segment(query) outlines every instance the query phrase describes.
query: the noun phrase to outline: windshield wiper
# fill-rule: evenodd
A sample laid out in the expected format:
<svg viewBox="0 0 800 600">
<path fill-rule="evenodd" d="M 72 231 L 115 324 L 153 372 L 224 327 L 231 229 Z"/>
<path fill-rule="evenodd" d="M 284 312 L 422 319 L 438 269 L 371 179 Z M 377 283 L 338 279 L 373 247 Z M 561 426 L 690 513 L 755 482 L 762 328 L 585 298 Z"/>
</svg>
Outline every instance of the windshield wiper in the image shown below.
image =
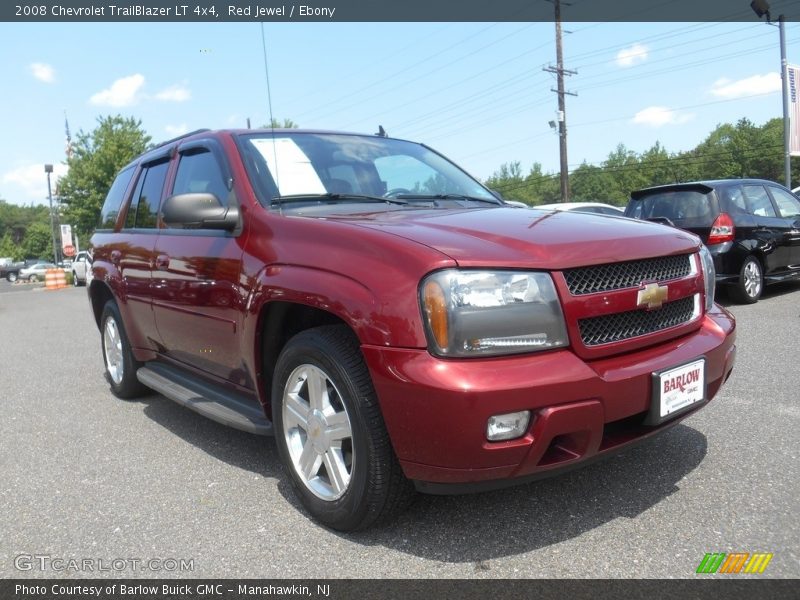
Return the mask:
<svg viewBox="0 0 800 600">
<path fill-rule="evenodd" d="M 291 203 L 309 201 L 325 201 L 358 202 L 387 203 L 405 205 L 409 203 L 407 201 L 400 199 L 366 195 L 343 193 L 330 193 L 316 194 L 311 193 L 307 194 L 298 194 L 278 196 L 272 199 L 272 203 L 280 205 L 287 203 Z"/>
<path fill-rule="evenodd" d="M 497 205 L 502 205 L 502 202 L 494 198 L 483 198 L 471 196 L 463 194 L 451 193 L 445 194 L 399 194 L 395 197 L 402 200 L 457 200 L 462 200 L 486 203 Z"/>
</svg>

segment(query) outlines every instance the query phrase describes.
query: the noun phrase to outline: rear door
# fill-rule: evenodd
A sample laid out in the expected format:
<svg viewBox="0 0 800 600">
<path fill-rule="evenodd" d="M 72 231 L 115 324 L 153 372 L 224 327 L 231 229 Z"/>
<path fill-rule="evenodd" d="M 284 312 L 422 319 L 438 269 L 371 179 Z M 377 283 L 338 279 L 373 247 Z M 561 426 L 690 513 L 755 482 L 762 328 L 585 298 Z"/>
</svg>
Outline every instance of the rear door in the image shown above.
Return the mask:
<svg viewBox="0 0 800 600">
<path fill-rule="evenodd" d="M 241 328 L 245 282 L 241 276 L 242 249 L 238 234 L 216 230 L 165 228 L 161 229 L 156 245 L 153 275 L 153 309 L 164 352 L 172 359 L 249 388 L 253 385 L 246 377 L 239 345 L 239 333 Z M 171 195 L 194 192 L 211 192 L 224 204 L 235 202 L 230 172 L 221 149 L 214 139 L 187 142 L 179 148 L 175 179 Z"/>
<path fill-rule="evenodd" d="M 122 280 L 127 308 L 131 319 L 126 319 L 125 323 L 135 323 L 146 347 L 153 348 L 157 345 L 158 337 L 151 305 L 151 268 L 154 261 L 154 249 L 158 234 L 157 217 L 160 204 L 163 195 L 169 167 L 169 156 L 164 156 L 143 165 L 139 173 L 134 190 L 126 212 L 124 224 L 117 237 L 119 242 L 117 255 L 112 255 L 112 260 L 116 260 Z"/>
<path fill-rule="evenodd" d="M 785 235 L 785 241 L 790 247 L 791 266 L 796 269 L 800 269 L 800 200 L 790 192 L 782 188 L 775 186 L 768 186 L 768 189 L 778 210 L 780 218 L 784 219 L 788 229 Z"/>
<path fill-rule="evenodd" d="M 765 274 L 777 273 L 785 270 L 792 263 L 790 237 L 791 221 L 780 216 L 774 206 L 765 186 L 761 184 L 744 184 L 742 188 L 748 211 L 755 218 L 755 226 L 753 234 L 765 259 Z"/>
</svg>

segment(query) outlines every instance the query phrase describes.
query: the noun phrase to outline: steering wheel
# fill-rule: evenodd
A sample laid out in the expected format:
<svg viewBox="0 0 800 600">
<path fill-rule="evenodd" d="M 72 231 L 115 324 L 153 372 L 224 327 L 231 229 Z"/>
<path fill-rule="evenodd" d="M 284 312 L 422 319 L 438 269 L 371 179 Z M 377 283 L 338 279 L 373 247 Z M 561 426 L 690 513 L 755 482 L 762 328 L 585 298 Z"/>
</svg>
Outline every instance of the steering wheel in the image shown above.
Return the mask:
<svg viewBox="0 0 800 600">
<path fill-rule="evenodd" d="M 399 188 L 394 188 L 387 191 L 382 197 L 390 198 L 394 197 L 400 194 L 412 194 L 412 192 L 406 188 L 398 187 Z"/>
</svg>

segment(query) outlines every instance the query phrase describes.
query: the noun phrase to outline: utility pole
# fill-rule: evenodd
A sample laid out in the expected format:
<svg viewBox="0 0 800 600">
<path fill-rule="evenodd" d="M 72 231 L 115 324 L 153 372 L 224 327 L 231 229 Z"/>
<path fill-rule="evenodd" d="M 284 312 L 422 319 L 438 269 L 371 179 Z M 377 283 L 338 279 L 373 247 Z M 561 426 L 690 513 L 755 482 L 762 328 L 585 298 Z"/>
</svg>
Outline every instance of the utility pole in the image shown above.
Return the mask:
<svg viewBox="0 0 800 600">
<path fill-rule="evenodd" d="M 569 177 L 567 153 L 567 131 L 565 105 L 565 95 L 577 96 L 576 93 L 564 91 L 564 75 L 575 75 L 577 71 L 565 69 L 563 65 L 561 15 L 561 0 L 552 0 L 555 6 L 556 52 L 557 63 L 556 67 L 545 67 L 544 71 L 557 74 L 557 89 L 550 90 L 556 92 L 558 97 L 558 128 L 560 152 L 560 174 L 561 202 L 569 202 Z"/>
<path fill-rule="evenodd" d="M 784 144 L 784 170 L 785 186 L 792 189 L 791 174 L 790 127 L 789 104 L 789 78 L 786 51 L 785 24 L 785 18 L 782 13 L 778 18 L 779 36 L 781 63 L 782 94 L 783 116 Z M 770 5 L 766 0 L 754 0 L 749 4 L 758 17 L 766 16 L 766 22 L 773 25 L 769 9 Z"/>
</svg>

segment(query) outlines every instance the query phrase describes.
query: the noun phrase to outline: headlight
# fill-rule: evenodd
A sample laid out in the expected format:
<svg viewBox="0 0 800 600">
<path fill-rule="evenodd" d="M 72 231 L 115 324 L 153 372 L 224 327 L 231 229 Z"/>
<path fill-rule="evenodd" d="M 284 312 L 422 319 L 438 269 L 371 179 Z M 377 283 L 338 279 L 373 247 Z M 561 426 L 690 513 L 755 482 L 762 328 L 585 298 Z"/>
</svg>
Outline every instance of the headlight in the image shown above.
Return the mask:
<svg viewBox="0 0 800 600">
<path fill-rule="evenodd" d="M 713 259 L 712 255 L 705 245 L 701 245 L 699 251 L 700 261 L 704 278 L 705 292 L 705 309 L 707 313 L 713 306 L 715 297 L 716 275 Z"/>
<path fill-rule="evenodd" d="M 567 335 L 562 312 L 552 280 L 547 273 L 510 271 L 474 271 L 449 269 L 431 274 L 422 281 L 420 288 L 420 301 L 430 350 L 437 355 L 465 357 L 534 352 L 568 345 Z"/>
</svg>

